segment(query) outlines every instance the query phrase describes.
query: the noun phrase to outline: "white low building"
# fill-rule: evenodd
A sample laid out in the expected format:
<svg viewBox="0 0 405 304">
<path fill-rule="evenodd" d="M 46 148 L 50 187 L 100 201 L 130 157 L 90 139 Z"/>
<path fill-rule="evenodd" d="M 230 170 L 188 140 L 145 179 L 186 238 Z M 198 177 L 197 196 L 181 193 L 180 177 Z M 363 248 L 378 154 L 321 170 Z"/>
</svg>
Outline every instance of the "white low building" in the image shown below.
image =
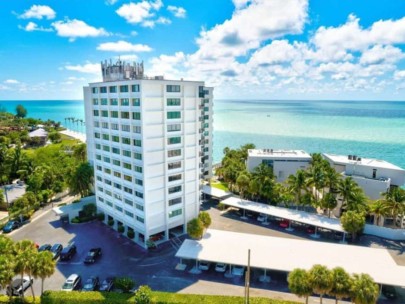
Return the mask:
<svg viewBox="0 0 405 304">
<path fill-rule="evenodd" d="M 298 170 L 302 169 L 304 170 L 310 165 L 311 157 L 309 154 L 304 151 L 300 150 L 284 150 L 262 149 L 250 149 L 248 151 L 247 168 L 249 172 L 253 172 L 255 168 L 261 164 L 265 164 L 272 168 L 275 176 L 278 182 L 283 182 L 287 179 L 289 175 L 295 175 Z"/>
<path fill-rule="evenodd" d="M 368 197 L 374 200 L 380 198 L 382 193 L 386 192 L 392 186 L 401 186 L 405 184 L 405 170 L 395 165 L 383 160 L 372 159 L 368 158 L 362 158 L 355 155 L 350 155 L 346 156 L 322 153 L 322 156 L 341 174 L 346 177 L 351 177 L 364 191 Z"/>
</svg>

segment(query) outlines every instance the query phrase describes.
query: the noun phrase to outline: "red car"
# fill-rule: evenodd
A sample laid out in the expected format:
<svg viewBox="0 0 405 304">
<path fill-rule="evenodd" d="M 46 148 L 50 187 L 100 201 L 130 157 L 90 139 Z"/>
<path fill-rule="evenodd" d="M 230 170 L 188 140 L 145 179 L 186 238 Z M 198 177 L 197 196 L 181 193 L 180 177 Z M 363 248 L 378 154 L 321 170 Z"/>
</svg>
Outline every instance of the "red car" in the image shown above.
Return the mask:
<svg viewBox="0 0 405 304">
<path fill-rule="evenodd" d="M 284 228 L 288 228 L 290 224 L 290 221 L 288 220 L 282 220 L 279 224 L 280 227 Z"/>
<path fill-rule="evenodd" d="M 308 226 L 307 229 L 307 233 L 310 234 L 314 234 L 316 229 L 315 226 Z"/>
</svg>

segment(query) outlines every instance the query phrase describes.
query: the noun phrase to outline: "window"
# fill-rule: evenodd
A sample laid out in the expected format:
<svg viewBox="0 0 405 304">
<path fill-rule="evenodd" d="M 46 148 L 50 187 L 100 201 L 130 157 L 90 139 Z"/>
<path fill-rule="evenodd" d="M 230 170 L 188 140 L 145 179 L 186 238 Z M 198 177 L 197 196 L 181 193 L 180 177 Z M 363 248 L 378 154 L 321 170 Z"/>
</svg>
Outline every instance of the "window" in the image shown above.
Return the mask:
<svg viewBox="0 0 405 304">
<path fill-rule="evenodd" d="M 136 133 L 140 134 L 141 132 L 141 126 L 133 126 L 133 132 Z"/>
<path fill-rule="evenodd" d="M 101 149 L 101 145 L 99 144 L 94 145 L 96 146 L 96 149 L 100 150 Z"/>
<path fill-rule="evenodd" d="M 110 113 L 112 118 L 118 118 L 118 111 L 111 111 Z"/>
<path fill-rule="evenodd" d="M 107 93 L 107 87 L 100 87 L 100 93 Z"/>
<path fill-rule="evenodd" d="M 109 146 L 105 146 L 104 144 L 103 149 L 103 151 L 109 152 L 110 151 L 110 147 Z"/>
<path fill-rule="evenodd" d="M 122 187 L 120 184 L 116 183 L 114 183 L 114 187 L 118 189 L 121 189 Z"/>
<path fill-rule="evenodd" d="M 102 118 L 103 117 L 108 117 L 108 111 L 106 110 L 105 110 L 101 111 Z"/>
<path fill-rule="evenodd" d="M 97 197 L 100 202 L 104 202 L 104 199 L 101 197 L 99 196 Z"/>
<path fill-rule="evenodd" d="M 141 113 L 139 112 L 133 112 L 132 114 L 132 118 L 135 120 L 140 120 L 141 118 Z"/>
<path fill-rule="evenodd" d="M 116 177 L 121 178 L 121 173 L 114 171 L 113 175 Z"/>
<path fill-rule="evenodd" d="M 102 167 L 98 165 L 97 164 L 96 168 L 98 171 L 102 171 Z"/>
<path fill-rule="evenodd" d="M 132 105 L 135 106 L 140 106 L 140 99 L 138 98 L 133 98 L 132 101 Z"/>
<path fill-rule="evenodd" d="M 98 105 L 99 103 L 97 98 L 94 98 L 93 101 L 93 105 Z"/>
<path fill-rule="evenodd" d="M 130 188 L 124 186 L 124 191 L 127 193 L 132 194 L 133 192 L 134 191 Z"/>
<path fill-rule="evenodd" d="M 115 86 L 110 86 L 109 88 L 109 92 L 112 93 L 117 93 L 117 87 Z"/>
<path fill-rule="evenodd" d="M 139 211 L 144 211 L 144 207 L 141 205 L 136 203 L 135 205 L 136 209 L 141 210 Z"/>
<path fill-rule="evenodd" d="M 120 140 L 119 136 L 113 135 L 112 137 L 112 141 L 115 142 L 119 142 Z"/>
<path fill-rule="evenodd" d="M 135 179 L 135 183 L 136 185 L 143 186 L 143 181 L 139 179 Z"/>
<path fill-rule="evenodd" d="M 98 87 L 93 87 L 92 89 L 92 93 L 96 94 L 97 92 L 98 94 Z"/>
<path fill-rule="evenodd" d="M 128 85 L 121 85 L 120 87 L 120 91 L 121 93 L 125 93 L 129 92 L 129 90 Z"/>
<path fill-rule="evenodd" d="M 111 98 L 110 101 L 110 105 L 114 106 L 118 105 L 118 100 L 115 98 Z"/>
<path fill-rule="evenodd" d="M 95 121 L 94 123 L 94 127 L 98 128 L 100 125 L 98 121 Z"/>
<path fill-rule="evenodd" d="M 104 178 L 104 183 L 108 185 L 111 185 L 112 184 L 111 180 L 105 179 Z"/>
<path fill-rule="evenodd" d="M 142 167 L 138 166 L 135 166 L 134 170 L 136 171 L 134 172 L 142 173 L 143 169 L 142 171 Z"/>
<path fill-rule="evenodd" d="M 123 167 L 126 169 L 130 169 L 131 170 L 132 169 L 132 165 L 128 163 L 123 163 Z"/>
<path fill-rule="evenodd" d="M 119 160 L 115 159 L 113 159 L 113 164 L 117 166 L 120 166 L 121 164 L 121 162 Z"/>
<path fill-rule="evenodd" d="M 167 139 L 167 143 L 168 145 L 175 144 L 180 144 L 181 142 L 181 137 L 172 137 Z"/>
<path fill-rule="evenodd" d="M 132 177 L 127 175 L 124 175 L 124 179 L 125 181 L 132 182 Z"/>
<path fill-rule="evenodd" d="M 168 98 L 167 101 L 167 106 L 180 106 L 181 104 L 180 98 Z"/>
<path fill-rule="evenodd" d="M 169 200 L 168 204 L 170 205 L 168 206 L 171 206 L 182 203 L 182 198 L 180 197 L 178 198 L 177 198 Z"/>
<path fill-rule="evenodd" d="M 108 122 L 102 122 L 102 128 L 107 129 L 109 128 L 109 126 Z"/>
<path fill-rule="evenodd" d="M 120 212 L 123 212 L 123 208 L 119 206 L 115 205 L 115 209 Z"/>
<path fill-rule="evenodd" d="M 129 119 L 130 117 L 130 116 L 129 112 L 121 112 L 121 118 L 124 119 Z"/>
<path fill-rule="evenodd" d="M 177 119 L 181 118 L 181 112 L 179 111 L 173 111 L 171 112 L 167 112 L 167 119 Z"/>
<path fill-rule="evenodd" d="M 128 125 L 122 125 L 121 127 L 122 131 L 126 132 L 130 132 L 130 126 Z"/>
<path fill-rule="evenodd" d="M 138 160 L 142 160 L 142 154 L 140 153 L 134 152 L 133 157 Z"/>
<path fill-rule="evenodd" d="M 182 179 L 182 174 L 175 174 L 177 175 L 172 175 L 168 177 L 168 181 L 170 182 L 180 180 Z"/>
<path fill-rule="evenodd" d="M 144 223 L 144 219 L 141 217 L 137 215 L 136 218 L 136 220 L 142 223 Z"/>
<path fill-rule="evenodd" d="M 112 150 L 113 153 L 116 154 L 120 154 L 120 149 L 118 148 L 113 147 Z"/>
<path fill-rule="evenodd" d="M 169 194 L 172 194 L 177 192 L 181 192 L 182 188 L 181 186 L 173 186 L 175 187 L 170 187 L 168 190 Z"/>
<path fill-rule="evenodd" d="M 168 155 L 169 159 L 171 157 L 181 156 L 181 149 L 178 149 L 174 150 L 170 150 L 168 151 Z"/>
<path fill-rule="evenodd" d="M 140 197 L 138 198 L 143 198 L 143 193 L 136 191 L 135 192 L 135 196 Z"/>
<path fill-rule="evenodd" d="M 169 170 L 174 169 L 181 168 L 181 162 L 179 161 L 180 162 L 176 162 L 170 163 L 168 164 L 168 168 Z"/>
<path fill-rule="evenodd" d="M 119 130 L 119 128 L 118 124 L 114 123 L 111 123 L 111 129 L 114 130 Z"/>
<path fill-rule="evenodd" d="M 130 206 L 133 206 L 133 202 L 130 200 L 126 198 L 124 198 L 124 203 Z"/>
<path fill-rule="evenodd" d="M 180 85 L 167 85 L 166 87 L 166 91 L 169 92 L 180 92 Z"/>
<path fill-rule="evenodd" d="M 178 209 L 176 210 L 170 211 L 169 214 L 169 218 L 171 218 L 182 214 L 182 209 Z"/>
<path fill-rule="evenodd" d="M 168 133 L 169 132 L 181 131 L 181 124 L 171 124 L 167 126 Z"/>
<path fill-rule="evenodd" d="M 130 138 L 127 138 L 123 137 L 122 139 L 121 137 L 121 142 L 124 144 L 130 145 L 131 143 L 131 142 Z"/>
<path fill-rule="evenodd" d="M 108 105 L 108 101 L 107 98 L 101 98 L 101 105 Z"/>
<path fill-rule="evenodd" d="M 127 157 L 131 157 L 131 151 L 125 150 L 123 150 L 122 153 L 122 155 Z"/>
<path fill-rule="evenodd" d="M 94 134 L 95 139 L 96 138 L 100 138 L 100 133 L 96 132 Z"/>
<path fill-rule="evenodd" d="M 111 169 L 107 168 L 104 168 L 104 172 L 108 174 L 111 174 Z"/>
<path fill-rule="evenodd" d="M 103 158 L 104 162 L 109 163 L 110 163 L 110 158 L 105 156 Z"/>
<path fill-rule="evenodd" d="M 133 141 L 133 145 L 136 146 L 141 147 L 142 145 L 142 141 L 138 139 L 134 139 Z"/>
<path fill-rule="evenodd" d="M 120 102 L 121 102 L 121 106 L 129 106 L 129 99 L 127 98 L 122 98 Z"/>
<path fill-rule="evenodd" d="M 109 135 L 107 134 L 102 134 L 103 141 L 104 140 L 109 140 Z"/>
<path fill-rule="evenodd" d="M 98 155 L 97 153 L 96 158 L 97 160 L 101 160 L 101 155 Z"/>
<path fill-rule="evenodd" d="M 134 92 L 139 92 L 140 91 L 140 87 L 139 84 L 136 84 L 131 86 L 131 91 Z"/>
<path fill-rule="evenodd" d="M 93 110 L 93 115 L 95 116 L 99 116 L 99 110 Z"/>
<path fill-rule="evenodd" d="M 124 211 L 125 215 L 129 216 L 133 218 L 134 216 L 134 214 L 126 210 Z"/>
<path fill-rule="evenodd" d="M 108 201 L 106 201 L 106 204 L 111 207 L 113 206 L 112 202 Z"/>
</svg>

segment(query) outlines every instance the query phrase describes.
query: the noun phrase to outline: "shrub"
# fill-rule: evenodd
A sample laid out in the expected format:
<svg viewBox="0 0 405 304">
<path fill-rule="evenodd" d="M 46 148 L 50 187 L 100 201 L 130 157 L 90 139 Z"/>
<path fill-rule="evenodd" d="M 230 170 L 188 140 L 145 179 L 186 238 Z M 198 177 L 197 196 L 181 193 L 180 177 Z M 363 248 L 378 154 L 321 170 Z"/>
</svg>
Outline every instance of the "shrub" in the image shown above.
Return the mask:
<svg viewBox="0 0 405 304">
<path fill-rule="evenodd" d="M 96 214 L 97 209 L 95 204 L 90 204 L 83 206 L 82 210 L 85 215 L 89 217 L 94 216 L 95 212 Z"/>
<path fill-rule="evenodd" d="M 71 203 L 73 204 L 81 202 L 80 201 L 80 199 L 76 199 L 78 200 L 75 200 Z"/>
<path fill-rule="evenodd" d="M 114 284 L 116 288 L 121 290 L 125 293 L 127 293 L 135 286 L 135 282 L 132 278 L 128 277 L 119 277 L 114 280 Z"/>
<path fill-rule="evenodd" d="M 135 303 L 138 304 L 150 304 L 151 302 L 152 295 L 152 291 L 150 287 L 146 285 L 141 285 L 135 293 Z"/>
<path fill-rule="evenodd" d="M 155 249 L 156 247 L 156 245 L 154 241 L 149 238 L 146 242 L 146 245 L 148 249 Z"/>
<path fill-rule="evenodd" d="M 119 233 L 123 233 L 125 231 L 125 227 L 122 225 L 118 225 L 118 228 L 117 229 Z"/>
<path fill-rule="evenodd" d="M 105 219 L 105 214 L 103 213 L 98 213 L 97 215 L 97 219 L 100 221 L 104 221 Z"/>
<path fill-rule="evenodd" d="M 108 221 L 108 225 L 112 227 L 114 225 L 114 221 L 115 220 L 111 219 L 109 220 Z"/>
<path fill-rule="evenodd" d="M 79 217 L 74 217 L 71 221 L 71 223 L 80 223 L 81 221 Z"/>
<path fill-rule="evenodd" d="M 221 211 L 223 211 L 226 207 L 226 205 L 222 203 L 219 203 L 217 206 L 217 208 Z"/>
<path fill-rule="evenodd" d="M 133 239 L 135 236 L 135 232 L 131 229 L 130 228 L 127 232 L 127 237 L 131 239 Z"/>
</svg>

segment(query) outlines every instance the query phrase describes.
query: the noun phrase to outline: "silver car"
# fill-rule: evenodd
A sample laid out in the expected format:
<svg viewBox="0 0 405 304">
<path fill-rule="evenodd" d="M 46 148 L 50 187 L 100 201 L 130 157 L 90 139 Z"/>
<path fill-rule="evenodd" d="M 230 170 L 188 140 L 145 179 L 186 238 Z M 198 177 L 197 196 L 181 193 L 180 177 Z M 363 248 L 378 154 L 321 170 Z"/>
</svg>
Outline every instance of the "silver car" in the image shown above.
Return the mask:
<svg viewBox="0 0 405 304">
<path fill-rule="evenodd" d="M 6 291 L 7 295 L 12 296 L 21 296 L 25 290 L 29 288 L 33 283 L 33 279 L 31 279 L 27 276 L 24 276 L 21 280 L 21 277 L 17 278 L 12 281 L 11 285 L 8 286 Z"/>
</svg>

